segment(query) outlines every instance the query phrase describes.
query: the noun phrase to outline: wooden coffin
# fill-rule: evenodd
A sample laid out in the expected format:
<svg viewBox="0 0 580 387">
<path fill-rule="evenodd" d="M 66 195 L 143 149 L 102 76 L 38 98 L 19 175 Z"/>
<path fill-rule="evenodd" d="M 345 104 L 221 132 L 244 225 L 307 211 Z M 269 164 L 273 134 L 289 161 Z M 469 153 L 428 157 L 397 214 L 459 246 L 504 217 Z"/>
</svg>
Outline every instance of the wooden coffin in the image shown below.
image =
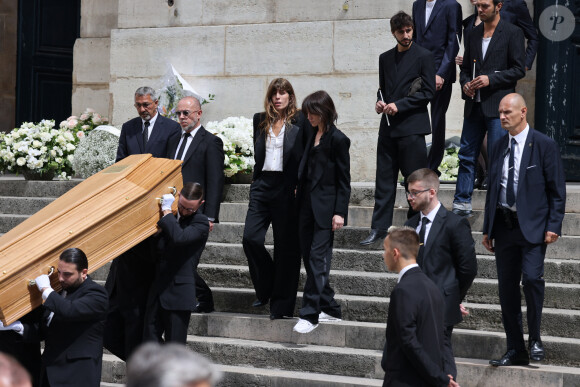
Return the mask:
<svg viewBox="0 0 580 387">
<path fill-rule="evenodd" d="M 4 235 L 0 239 L 0 318 L 5 325 L 11 323 L 41 304 L 41 294 L 31 280 L 42 274 L 48 274 L 51 267 L 56 269 L 61 252 L 67 248 L 74 247 L 82 249 L 87 255 L 89 262 L 89 274 L 157 231 L 156 224 L 160 217 L 159 198 L 164 194 L 173 192 L 172 186 L 179 192 L 182 188 L 181 161 L 157 158 L 146 154 L 131 156 L 90 177 Z M 56 273 L 50 276 L 53 289 L 61 288 Z"/>
</svg>

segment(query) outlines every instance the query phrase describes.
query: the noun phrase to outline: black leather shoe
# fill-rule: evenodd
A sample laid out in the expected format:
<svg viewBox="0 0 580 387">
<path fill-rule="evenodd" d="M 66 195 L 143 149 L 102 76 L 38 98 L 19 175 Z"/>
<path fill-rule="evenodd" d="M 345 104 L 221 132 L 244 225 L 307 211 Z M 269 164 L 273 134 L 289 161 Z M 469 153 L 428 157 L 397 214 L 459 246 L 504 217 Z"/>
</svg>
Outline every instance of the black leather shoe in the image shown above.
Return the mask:
<svg viewBox="0 0 580 387">
<path fill-rule="evenodd" d="M 529 365 L 529 359 L 527 350 L 521 351 L 517 351 L 512 349 L 506 352 L 501 359 L 495 360 L 490 360 L 489 364 L 495 367 L 501 366 L 524 365 Z"/>
<path fill-rule="evenodd" d="M 214 305 L 204 304 L 198 303 L 193 311 L 195 313 L 210 313 L 214 311 Z"/>
<path fill-rule="evenodd" d="M 451 211 L 454 213 L 462 217 L 464 217 L 468 218 L 473 216 L 473 214 L 472 210 L 464 210 L 455 208 Z"/>
<path fill-rule="evenodd" d="M 371 231 L 368 237 L 362 241 L 361 240 L 360 245 L 368 245 L 372 244 L 381 239 L 383 239 L 386 237 L 387 233 L 385 230 L 371 229 Z"/>
<path fill-rule="evenodd" d="M 530 341 L 529 344 L 530 359 L 534 361 L 542 361 L 545 357 L 545 351 L 542 343 L 540 339 L 536 341 Z"/>
<path fill-rule="evenodd" d="M 260 300 L 258 299 L 253 302 L 252 307 L 260 307 L 264 306 L 268 304 L 269 300 Z"/>
<path fill-rule="evenodd" d="M 290 319 L 293 317 L 279 314 L 271 314 L 270 316 L 270 320 L 286 319 Z"/>
</svg>

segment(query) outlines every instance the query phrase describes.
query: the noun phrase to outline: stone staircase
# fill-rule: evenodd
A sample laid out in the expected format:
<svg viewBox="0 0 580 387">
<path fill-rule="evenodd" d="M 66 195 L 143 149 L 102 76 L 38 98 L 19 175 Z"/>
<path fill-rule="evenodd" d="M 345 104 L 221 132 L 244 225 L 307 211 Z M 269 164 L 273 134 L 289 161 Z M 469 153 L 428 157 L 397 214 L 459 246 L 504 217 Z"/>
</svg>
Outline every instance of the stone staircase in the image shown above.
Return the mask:
<svg viewBox="0 0 580 387">
<path fill-rule="evenodd" d="M 343 309 L 343 322 L 323 323 L 310 334 L 300 335 L 291 331 L 296 320 L 282 320 L 270 321 L 268 309 L 250 307 L 255 297 L 241 243 L 248 196 L 248 185 L 226 185 L 221 212 L 221 221 L 211 234 L 199 268 L 201 274 L 213 288 L 217 311 L 210 314 L 192 314 L 188 347 L 212 359 L 224 373 L 223 386 L 381 386 L 383 374 L 380 364 L 384 342 L 389 293 L 396 282 L 396 274 L 387 272 L 383 262 L 381 243 L 362 248 L 357 243 L 367 235 L 373 204 L 373 185 L 368 183 L 353 183 L 348 227 L 335 234 L 335 246 L 330 279 Z M 580 386 L 580 232 L 580 185 L 569 184 L 563 236 L 556 244 L 548 247 L 545 266 L 546 294 L 542 331 L 547 357 L 545 361 L 525 367 L 492 368 L 488 366 L 488 360 L 502 355 L 505 350 L 505 340 L 498 301 L 495 261 L 480 244 L 485 191 L 475 191 L 473 204 L 476 215 L 471 219 L 478 257 L 478 275 L 464 302 L 471 314 L 454 331 L 454 349 L 457 360 L 459 381 L 462 386 Z M 0 234 L 5 232 L 79 182 L 27 182 L 17 177 L 2 177 L 0 181 Z M 125 364 L 111 354 L 104 354 L 102 386 L 117 386 L 125 380 Z M 403 190 L 398 190 L 394 224 L 399 225 L 404 222 L 406 213 Z M 440 195 L 443 204 L 450 208 L 454 185 L 442 185 Z M 104 282 L 109 267 L 105 267 L 93 273 L 93 278 Z M 299 291 L 303 286 L 305 274 L 303 269 Z M 270 231 L 267 236 L 267 244 L 273 243 Z M 296 306 L 301 304 L 301 292 Z"/>
</svg>

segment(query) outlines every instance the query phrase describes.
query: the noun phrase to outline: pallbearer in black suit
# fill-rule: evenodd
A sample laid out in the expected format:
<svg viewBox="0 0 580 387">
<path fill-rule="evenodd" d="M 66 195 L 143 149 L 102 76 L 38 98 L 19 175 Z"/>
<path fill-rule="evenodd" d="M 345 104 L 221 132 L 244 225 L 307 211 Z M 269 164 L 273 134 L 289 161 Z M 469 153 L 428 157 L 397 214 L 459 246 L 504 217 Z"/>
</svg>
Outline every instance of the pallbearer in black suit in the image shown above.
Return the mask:
<svg viewBox="0 0 580 387">
<path fill-rule="evenodd" d="M 443 356 L 445 372 L 453 376 L 457 381 L 457 371 L 453 353 L 451 336 L 454 326 L 462 321 L 462 315 L 468 315 L 467 311 L 461 304 L 477 273 L 477 263 L 475 249 L 475 245 L 468 220 L 449 211 L 438 201 L 439 179 L 435 172 L 428 168 L 424 168 L 413 172 L 408 179 L 408 186 L 407 199 L 414 210 L 420 212 L 407 221 L 404 225 L 415 228 L 422 244 L 417 257 L 417 262 L 423 272 L 436 284 L 444 298 L 444 349 Z"/>
<path fill-rule="evenodd" d="M 265 112 L 255 114 L 253 119 L 254 137 L 254 157 L 256 162 L 254 167 L 253 180 L 250 190 L 250 200 L 244 228 L 243 245 L 257 299 L 252 306 L 258 307 L 270 303 L 270 319 L 276 319 L 294 315 L 294 311 L 300 268 L 300 253 L 298 241 L 297 209 L 295 199 L 299 164 L 303 154 L 306 138 L 305 118 L 296 106 L 296 98 L 292 85 L 286 79 L 276 78 L 269 84 L 264 103 Z M 274 242 L 274 260 L 264 246 L 265 234 L 272 223 Z"/>
<path fill-rule="evenodd" d="M 552 139 L 530 128 L 526 120 L 527 108 L 521 95 L 514 93 L 504 97 L 499 104 L 499 114 L 502 126 L 508 132 L 490 147 L 489 188 L 487 192 L 483 230 L 483 245 L 491 252 L 495 252 L 502 317 L 507 341 L 507 351 L 501 359 L 489 361 L 492 366 L 523 365 L 528 364 L 530 359 L 540 361 L 546 356 L 540 335 L 540 330 L 545 288 L 544 273 L 544 261 L 547 245 L 557 241 L 560 234 L 565 211 L 566 192 L 564 172 L 557 143 Z M 520 279 L 523 286 L 527 309 L 529 359 L 523 336 Z"/>
<path fill-rule="evenodd" d="M 195 270 L 208 238 L 209 228 L 209 223 L 206 216 L 198 211 L 203 203 L 203 190 L 200 184 L 188 182 L 183 187 L 178 196 L 178 213 L 173 215 L 171 207 L 175 198 L 170 194 L 163 195 L 161 206 L 162 216 L 158 223 L 161 233 L 156 239 L 155 245 L 157 260 L 155 275 L 148 299 L 145 328 L 145 339 L 150 341 L 186 343 L 188 326 L 191 315 L 196 306 Z"/>
<path fill-rule="evenodd" d="M 389 270 L 398 273 L 398 282 L 391 293 L 388 311 L 386 339 L 381 365 L 385 373 L 384 386 L 459 386 L 444 369 L 443 354 L 444 350 L 443 323 L 444 303 L 442 294 L 434 283 L 421 271 L 415 260 L 419 247 L 418 237 L 414 229 L 407 227 L 391 227 L 384 243 L 384 261 Z"/>
<path fill-rule="evenodd" d="M 293 330 L 300 333 L 308 333 L 317 327 L 320 320 L 339 320 L 341 316 L 341 308 L 334 298 L 334 292 L 329 284 L 329 274 L 331 265 L 334 231 L 339 230 L 346 225 L 350 195 L 350 158 L 349 154 L 350 142 L 349 138 L 336 128 L 334 124 L 338 117 L 331 97 L 324 91 L 318 91 L 304 98 L 302 109 L 314 129 L 310 133 L 305 152 L 300 164 L 298 177 L 299 181 L 297 195 L 299 206 L 299 214 L 300 246 L 307 275 L 299 321 Z"/>
<path fill-rule="evenodd" d="M 435 66 L 432 53 L 411 40 L 414 32 L 412 17 L 404 12 L 399 12 L 390 19 L 391 31 L 397 42 L 397 46 L 390 50 L 381 54 L 379 58 L 379 86 L 375 108 L 376 114 L 382 114 L 377 145 L 377 155 L 375 201 L 370 235 L 359 244 L 369 245 L 386 236 L 386 233 L 392 222 L 399 170 L 405 178 L 417 169 L 427 167 L 427 156 L 425 136 L 432 132 L 427 107 L 435 92 Z"/>
</svg>

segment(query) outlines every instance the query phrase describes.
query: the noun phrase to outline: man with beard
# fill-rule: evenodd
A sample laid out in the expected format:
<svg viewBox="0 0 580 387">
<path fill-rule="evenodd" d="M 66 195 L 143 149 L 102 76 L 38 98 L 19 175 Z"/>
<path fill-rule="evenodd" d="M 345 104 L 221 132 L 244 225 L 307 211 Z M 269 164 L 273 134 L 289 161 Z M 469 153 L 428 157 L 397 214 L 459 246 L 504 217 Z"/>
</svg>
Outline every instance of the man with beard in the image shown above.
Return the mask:
<svg viewBox="0 0 580 387">
<path fill-rule="evenodd" d="M 462 316 L 469 314 L 461 304 L 477 273 L 477 263 L 474 243 L 469 222 L 464 218 L 449 211 L 438 201 L 439 179 L 435 172 L 428 168 L 424 168 L 413 172 L 408 179 L 408 186 L 407 199 L 414 210 L 419 212 L 404 224 L 415 229 L 419 237 L 421 245 L 417 257 L 417 262 L 422 271 L 436 284 L 444 298 L 444 334 L 443 338 L 444 348 L 442 354 L 445 373 L 453 376 L 457 381 L 457 370 L 453 353 L 451 336 L 454 326 L 462 321 Z"/>
<path fill-rule="evenodd" d="M 398 175 L 399 169 L 405 178 L 417 169 L 427 167 L 427 157 L 425 135 L 431 133 L 431 129 L 427 107 L 435 92 L 435 66 L 432 53 L 412 42 L 413 32 L 413 22 L 411 16 L 401 11 L 390 19 L 391 31 L 397 42 L 396 47 L 380 55 L 379 62 L 379 87 L 375 109 L 378 114 L 382 114 L 377 149 L 375 204 L 372 218 L 371 231 L 368 237 L 359 244 L 369 245 L 385 237 L 392 221 Z"/>
<path fill-rule="evenodd" d="M 6 327 L 20 333 L 25 341 L 45 341 L 41 370 L 40 386 L 80 385 L 98 387 L 100 383 L 102 362 L 104 325 L 108 307 L 108 298 L 105 289 L 93 281 L 88 275 L 88 260 L 83 251 L 77 248 L 69 248 L 61 254 L 58 265 L 58 278 L 62 289 L 59 293 L 52 289 L 49 275 L 40 275 L 35 281 L 44 301 L 42 317 L 34 324 L 23 324 L 18 321 Z"/>
</svg>

